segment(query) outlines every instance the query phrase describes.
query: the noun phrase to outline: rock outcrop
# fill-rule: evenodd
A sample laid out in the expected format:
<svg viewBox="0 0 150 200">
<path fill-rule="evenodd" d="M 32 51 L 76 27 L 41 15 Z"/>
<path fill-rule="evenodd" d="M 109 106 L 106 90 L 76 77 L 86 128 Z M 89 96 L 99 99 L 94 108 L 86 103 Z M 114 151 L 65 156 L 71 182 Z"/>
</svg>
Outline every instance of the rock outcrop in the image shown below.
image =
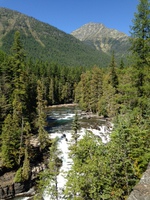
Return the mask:
<svg viewBox="0 0 150 200">
<path fill-rule="evenodd" d="M 150 200 L 150 164 L 149 162 L 148 168 L 144 173 L 141 179 L 137 185 L 133 188 L 133 190 L 130 195 L 128 199 L 129 200 Z"/>
<path fill-rule="evenodd" d="M 25 181 L 27 182 L 18 183 L 14 183 L 8 186 L 8 185 L 4 187 L 1 187 L 0 190 L 0 200 L 12 199 L 12 198 L 16 196 L 16 194 L 22 193 L 28 191 L 32 185 L 32 182 L 30 181 Z"/>
<path fill-rule="evenodd" d="M 30 151 L 32 158 L 30 161 L 30 168 L 29 179 L 27 180 L 23 180 L 20 182 L 15 182 L 15 176 L 18 169 L 8 169 L 4 167 L 1 166 L 0 169 L 0 200 L 12 199 L 13 198 L 17 196 L 32 196 L 34 193 L 34 187 L 36 183 L 37 177 L 38 179 L 38 174 L 42 171 L 44 171 L 47 167 L 49 152 L 46 152 L 46 150 L 44 150 L 41 152 L 39 148 L 39 142 L 36 137 L 32 137 L 30 141 L 31 148 Z"/>
<path fill-rule="evenodd" d="M 12 199 L 13 197 L 18 196 L 23 196 L 23 193 L 26 193 L 31 188 L 34 186 L 36 179 L 38 174 L 45 169 L 46 169 L 46 167 L 44 163 L 39 163 L 38 165 L 33 167 L 31 171 L 31 176 L 29 180 L 27 181 L 17 183 L 13 183 L 13 180 L 11 180 L 11 183 L 9 179 L 14 179 L 14 173 L 10 172 L 11 173 L 7 173 L 7 179 L 5 175 L 3 175 L 3 179 L 5 179 L 7 181 L 8 178 L 8 184 L 2 184 L 0 187 L 0 200 Z M 30 191 L 29 194 L 28 192 L 29 196 L 32 195 Z M 2 176 L 1 179 L 2 181 Z"/>
</svg>

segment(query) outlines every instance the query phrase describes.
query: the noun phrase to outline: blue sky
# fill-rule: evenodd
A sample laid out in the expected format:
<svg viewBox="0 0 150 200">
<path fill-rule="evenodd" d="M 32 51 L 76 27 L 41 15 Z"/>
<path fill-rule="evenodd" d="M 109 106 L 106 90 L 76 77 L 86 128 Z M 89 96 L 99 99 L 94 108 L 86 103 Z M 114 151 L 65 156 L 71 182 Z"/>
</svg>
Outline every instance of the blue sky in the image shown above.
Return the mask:
<svg viewBox="0 0 150 200">
<path fill-rule="evenodd" d="M 0 7 L 3 7 L 18 11 L 22 13 L 35 18 L 43 22 L 45 22 L 67 33 L 70 33 L 80 27 L 90 22 L 100 23 L 104 24 L 108 28 L 112 28 L 122 32 L 128 35 L 130 30 L 130 26 L 132 26 L 132 19 L 134 18 L 134 14 L 137 10 L 137 5 L 139 4 L 139 0 L 0 0 Z"/>
</svg>

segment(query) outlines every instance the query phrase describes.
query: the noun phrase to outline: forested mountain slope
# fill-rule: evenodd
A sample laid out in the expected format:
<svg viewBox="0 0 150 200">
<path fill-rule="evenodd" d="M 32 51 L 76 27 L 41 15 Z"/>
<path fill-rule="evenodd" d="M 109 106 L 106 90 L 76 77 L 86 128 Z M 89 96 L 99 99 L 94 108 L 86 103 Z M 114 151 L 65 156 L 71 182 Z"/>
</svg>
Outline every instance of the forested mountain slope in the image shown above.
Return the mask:
<svg viewBox="0 0 150 200">
<path fill-rule="evenodd" d="M 129 53 L 129 46 L 130 48 L 129 37 L 125 34 L 123 33 L 118 31 L 118 30 L 106 28 L 103 24 L 99 23 L 89 23 L 82 26 L 78 29 L 72 32 L 71 34 L 81 41 L 82 41 L 86 44 L 88 44 L 98 50 L 107 53 L 109 56 L 114 50 L 116 57 L 121 58 L 119 57 L 125 58 Z"/>
<path fill-rule="evenodd" d="M 14 34 L 16 30 L 20 32 L 23 43 L 24 48 L 27 53 L 27 56 L 31 56 L 32 58 L 47 61 L 58 63 L 62 65 L 75 66 L 90 66 L 92 65 L 107 66 L 110 60 L 110 56 L 105 53 L 101 51 L 98 51 L 88 45 L 85 44 L 77 39 L 71 35 L 64 32 L 48 24 L 44 23 L 15 11 L 3 8 L 0 8 L 0 48 L 4 51 L 8 53 L 12 44 L 13 40 Z"/>
</svg>

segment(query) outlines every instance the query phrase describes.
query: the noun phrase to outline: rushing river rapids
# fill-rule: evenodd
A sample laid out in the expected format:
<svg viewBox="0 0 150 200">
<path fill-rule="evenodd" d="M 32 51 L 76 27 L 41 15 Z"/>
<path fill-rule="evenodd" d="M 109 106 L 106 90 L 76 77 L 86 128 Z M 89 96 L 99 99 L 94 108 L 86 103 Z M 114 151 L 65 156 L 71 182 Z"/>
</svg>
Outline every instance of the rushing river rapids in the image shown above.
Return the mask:
<svg viewBox="0 0 150 200">
<path fill-rule="evenodd" d="M 49 108 L 47 111 L 47 121 L 48 125 L 47 128 L 46 128 L 51 138 L 59 137 L 58 147 L 61 152 L 60 158 L 62 159 L 62 166 L 60 170 L 60 175 L 59 173 L 57 181 L 58 179 L 59 196 L 59 200 L 63 200 L 62 192 L 65 185 L 66 181 L 64 177 L 64 173 L 68 171 L 71 167 L 72 161 L 68 156 L 68 152 L 69 152 L 68 148 L 71 143 L 72 124 L 76 111 L 78 114 L 80 125 L 80 129 L 78 133 L 80 136 L 80 140 L 84 135 L 87 129 L 93 132 L 93 134 L 97 135 L 97 136 L 101 137 L 103 143 L 107 143 L 109 140 L 109 135 L 112 129 L 112 125 L 108 121 L 100 119 L 98 116 L 95 116 L 91 114 L 84 113 L 74 107 L 70 106 L 71 107 L 63 107 Z M 26 200 L 29 198 L 27 197 L 20 197 L 18 198 L 13 199 L 15 200 Z M 50 200 L 49 196 L 43 195 L 44 200 Z"/>
</svg>

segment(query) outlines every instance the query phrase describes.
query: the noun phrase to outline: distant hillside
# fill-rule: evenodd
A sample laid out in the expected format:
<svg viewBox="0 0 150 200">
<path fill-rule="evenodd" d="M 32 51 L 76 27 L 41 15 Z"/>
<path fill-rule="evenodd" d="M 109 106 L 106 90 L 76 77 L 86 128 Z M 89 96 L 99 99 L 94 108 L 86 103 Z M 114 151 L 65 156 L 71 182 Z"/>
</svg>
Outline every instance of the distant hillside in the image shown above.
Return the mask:
<svg viewBox="0 0 150 200">
<path fill-rule="evenodd" d="M 25 15 L 18 12 L 3 8 L 0 8 L 0 48 L 8 53 L 12 44 L 14 36 L 15 30 L 19 30 L 21 34 L 23 44 L 26 51 L 27 55 L 35 59 L 38 59 L 46 61 L 55 62 L 63 65 L 74 66 L 94 66 L 92 65 L 106 66 L 110 61 L 110 56 L 105 53 L 99 49 L 100 51 L 96 50 L 96 49 L 85 44 L 71 35 L 67 34 L 48 24 L 39 21 L 31 17 Z"/>
<path fill-rule="evenodd" d="M 113 50 L 114 51 L 117 58 L 124 58 L 129 54 L 128 48 L 129 50 L 130 45 L 129 41 L 129 37 L 125 34 L 114 29 L 110 29 L 105 27 L 103 24 L 97 23 L 88 23 L 76 30 L 71 33 L 72 35 L 81 41 L 82 41 L 86 44 L 88 44 L 98 50 L 107 53 L 108 55 L 112 55 Z"/>
</svg>

